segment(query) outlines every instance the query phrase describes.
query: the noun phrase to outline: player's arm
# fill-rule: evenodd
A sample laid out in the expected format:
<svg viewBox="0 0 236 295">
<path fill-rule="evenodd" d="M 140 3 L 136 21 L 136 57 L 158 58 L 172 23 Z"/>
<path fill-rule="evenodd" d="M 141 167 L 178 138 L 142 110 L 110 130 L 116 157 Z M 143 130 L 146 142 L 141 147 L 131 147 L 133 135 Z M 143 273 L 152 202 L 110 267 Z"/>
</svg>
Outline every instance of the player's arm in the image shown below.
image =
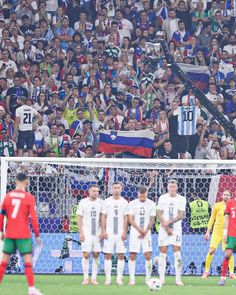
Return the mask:
<svg viewBox="0 0 236 295">
<path fill-rule="evenodd" d="M 229 220 L 230 210 L 229 205 L 229 201 L 226 205 L 225 213 L 224 228 L 224 232 L 223 239 L 226 244 L 227 241 L 228 234 Z"/>
<path fill-rule="evenodd" d="M 82 242 L 86 241 L 85 240 L 85 238 L 83 228 L 83 218 L 84 214 L 83 205 L 82 201 L 81 201 L 78 206 L 77 209 L 77 222 L 79 234 L 80 240 Z"/>
<path fill-rule="evenodd" d="M 225 215 L 224 228 L 224 237 L 223 238 L 225 243 L 227 243 L 228 232 L 229 220 L 229 214 L 226 213 Z"/>
<path fill-rule="evenodd" d="M 173 224 L 179 221 L 184 219 L 185 215 L 185 211 L 181 210 L 179 210 L 177 216 L 175 218 L 168 221 L 168 226 Z"/>
<path fill-rule="evenodd" d="M 14 132 L 13 137 L 12 137 L 15 142 L 17 135 L 17 133 L 19 128 L 20 122 L 20 118 L 21 117 L 17 116 L 17 112 L 16 115 L 14 125 Z"/>
<path fill-rule="evenodd" d="M 150 231 L 155 223 L 155 216 L 150 216 L 150 220 L 148 225 L 144 232 L 145 232 L 144 236 Z"/>
<path fill-rule="evenodd" d="M 172 229 L 169 228 L 169 224 L 168 222 L 164 220 L 163 215 L 163 211 L 162 209 L 158 209 L 157 212 L 157 218 L 159 221 L 161 225 L 168 234 L 168 235 L 172 235 Z"/>
<path fill-rule="evenodd" d="M 210 233 L 213 227 L 214 223 L 216 219 L 216 212 L 217 214 L 216 206 L 214 206 L 213 209 L 212 213 L 209 220 L 207 228 L 207 231 L 205 235 L 205 240 L 208 240 L 210 235 Z"/>
<path fill-rule="evenodd" d="M 131 226 L 133 226 L 141 235 L 145 232 L 140 228 L 139 227 L 136 223 L 134 217 L 134 215 L 133 214 L 129 214 L 128 217 L 129 222 Z"/>
<path fill-rule="evenodd" d="M 125 215 L 124 216 L 124 227 L 122 236 L 122 240 L 125 241 L 127 237 L 128 227 L 129 223 L 128 216 L 127 214 Z"/>
<path fill-rule="evenodd" d="M 104 214 L 100 213 L 99 218 L 99 225 L 101 229 L 101 231 L 99 235 L 99 239 L 100 241 L 104 239 L 103 235 L 102 226 L 102 215 Z"/>
<path fill-rule="evenodd" d="M 2 239 L 3 241 L 4 235 L 3 237 L 4 227 L 4 218 L 6 215 L 5 205 L 4 202 L 3 202 L 0 208 L 0 240 Z"/>
<path fill-rule="evenodd" d="M 157 210 L 157 218 L 159 221 L 162 227 L 167 231 L 169 227 L 168 226 L 168 222 L 164 219 L 163 215 L 165 207 L 164 200 L 162 196 L 161 196 L 158 201 Z"/>
<path fill-rule="evenodd" d="M 81 243 L 82 242 L 84 242 L 85 238 L 83 230 L 83 216 L 79 215 L 78 215 L 77 219 L 78 229 Z"/>
<path fill-rule="evenodd" d="M 103 239 L 107 239 L 108 235 L 107 237 L 107 226 L 106 228 L 107 220 L 107 214 L 103 213 L 101 215 L 101 225 L 102 235 Z"/>
<path fill-rule="evenodd" d="M 37 213 L 35 208 L 36 208 L 35 200 L 33 196 L 32 197 L 32 201 L 30 203 L 30 214 L 31 222 L 33 229 L 38 245 L 42 244 L 41 243 L 39 231 L 39 227 Z"/>
<path fill-rule="evenodd" d="M 168 222 L 164 220 L 163 215 L 163 211 L 162 209 L 158 209 L 157 212 L 157 218 L 164 229 L 167 230 L 168 226 Z"/>
<path fill-rule="evenodd" d="M 103 205 L 101 217 L 101 234 L 103 238 L 103 239 L 107 239 L 108 237 L 106 230 L 107 216 L 107 214 L 105 202 L 104 201 Z"/>
</svg>

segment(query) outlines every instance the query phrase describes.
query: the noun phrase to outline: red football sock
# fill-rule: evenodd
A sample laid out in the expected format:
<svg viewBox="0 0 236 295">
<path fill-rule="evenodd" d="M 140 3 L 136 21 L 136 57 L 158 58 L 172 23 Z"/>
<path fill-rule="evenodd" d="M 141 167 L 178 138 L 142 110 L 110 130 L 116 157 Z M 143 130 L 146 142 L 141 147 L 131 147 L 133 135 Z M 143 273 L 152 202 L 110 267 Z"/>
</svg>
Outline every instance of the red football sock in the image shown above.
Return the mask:
<svg viewBox="0 0 236 295">
<path fill-rule="evenodd" d="M 0 265 L 0 283 L 1 283 L 3 278 L 5 274 L 6 269 L 8 264 L 7 263 L 3 261 Z"/>
<path fill-rule="evenodd" d="M 27 280 L 29 288 L 30 287 L 34 287 L 34 275 L 32 267 L 32 264 L 30 263 L 25 263 L 25 273 Z"/>
<path fill-rule="evenodd" d="M 229 258 L 224 257 L 224 259 L 222 265 L 222 272 L 221 276 L 224 277 L 226 277 L 227 272 L 229 263 Z"/>
</svg>

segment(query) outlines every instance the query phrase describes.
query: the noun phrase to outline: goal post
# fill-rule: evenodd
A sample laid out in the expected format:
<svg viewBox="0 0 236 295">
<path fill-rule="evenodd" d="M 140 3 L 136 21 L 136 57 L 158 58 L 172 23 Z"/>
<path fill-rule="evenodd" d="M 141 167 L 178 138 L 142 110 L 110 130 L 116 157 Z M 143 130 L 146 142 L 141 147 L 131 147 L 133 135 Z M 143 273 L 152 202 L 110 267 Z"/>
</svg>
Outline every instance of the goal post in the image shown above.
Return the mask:
<svg viewBox="0 0 236 295">
<path fill-rule="evenodd" d="M 82 253 L 77 226 L 76 208 L 80 200 L 88 196 L 88 189 L 91 184 L 99 184 L 100 198 L 105 199 L 111 194 L 112 182 L 117 181 L 122 182 L 123 188 L 122 194 L 129 202 L 137 197 L 137 191 L 140 186 L 147 187 L 150 199 L 157 203 L 160 196 L 166 192 L 168 178 L 174 178 L 178 181 L 179 193 L 187 198 L 186 216 L 183 222 L 183 247 L 182 251 L 183 263 L 183 273 L 187 275 L 199 275 L 203 272 L 205 258 L 210 244 L 204 240 L 204 235 L 213 205 L 220 200 L 224 189 L 229 189 L 234 195 L 236 191 L 236 161 L 232 160 L 218 161 L 206 160 L 127 159 L 99 158 L 32 158 L 6 157 L 1 159 L 1 199 L 5 196 L 6 192 L 14 188 L 15 175 L 19 172 L 25 172 L 29 175 L 30 183 L 28 190 L 36 197 L 36 201 L 43 247 L 34 251 L 34 265 L 36 273 L 82 273 L 81 261 Z M 220 273 L 220 267 L 223 255 L 221 247 L 218 248 L 211 269 L 212 274 L 216 275 Z M 152 230 L 153 240 L 153 257 L 160 255 L 157 245 L 158 237 L 158 221 Z M 145 274 L 145 265 L 143 255 L 137 255 L 136 274 Z M 9 272 L 22 272 L 22 261 L 17 256 Z M 174 264 L 172 253 L 168 259 L 166 274 L 174 274 Z M 104 274 L 104 256 L 100 254 L 99 272 Z M 117 258 L 113 256 L 113 271 L 116 272 Z M 157 266 L 153 266 L 153 275 L 157 272 Z M 129 250 L 126 254 L 126 262 L 129 260 Z M 124 273 L 128 274 L 128 267 L 127 262 Z"/>
</svg>

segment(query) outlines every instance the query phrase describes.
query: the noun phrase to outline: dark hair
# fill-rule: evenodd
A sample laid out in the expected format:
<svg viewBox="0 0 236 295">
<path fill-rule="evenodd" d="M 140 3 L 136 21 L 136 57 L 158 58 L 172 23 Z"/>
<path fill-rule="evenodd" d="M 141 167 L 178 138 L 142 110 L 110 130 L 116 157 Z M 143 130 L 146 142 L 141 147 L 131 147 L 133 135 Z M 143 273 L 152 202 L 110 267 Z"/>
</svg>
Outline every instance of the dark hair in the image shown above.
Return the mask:
<svg viewBox="0 0 236 295">
<path fill-rule="evenodd" d="M 129 41 L 128 48 L 129 49 L 130 49 L 132 45 L 131 44 L 131 39 L 128 37 L 127 36 L 123 37 L 123 40 L 126 39 Z M 124 49 L 125 48 L 123 43 L 122 48 Z"/>
<path fill-rule="evenodd" d="M 184 23 L 184 22 L 181 18 L 178 22 L 178 26 L 180 23 Z"/>
<path fill-rule="evenodd" d="M 165 140 L 164 144 L 167 143 L 171 143 L 171 141 L 167 139 L 168 140 Z"/>
<path fill-rule="evenodd" d="M 118 25 L 118 22 L 116 21 L 112 21 L 111 23 L 111 27 L 113 25 Z"/>
<path fill-rule="evenodd" d="M 46 93 L 43 91 L 42 91 L 38 94 L 37 99 L 37 101 L 38 105 L 42 107 L 48 106 L 48 101 Z M 44 105 L 42 106 L 41 106 L 40 99 L 40 95 L 43 94 L 45 95 Z"/>
<path fill-rule="evenodd" d="M 16 180 L 20 182 L 26 181 L 28 178 L 28 176 L 24 173 L 18 173 L 16 177 Z"/>
<path fill-rule="evenodd" d="M 57 127 L 60 128 L 58 127 L 63 127 L 65 130 L 65 128 L 64 124 L 58 124 Z"/>
<path fill-rule="evenodd" d="M 141 195 L 142 194 L 146 193 L 148 191 L 146 187 L 142 186 L 138 189 L 138 191 Z"/>
</svg>

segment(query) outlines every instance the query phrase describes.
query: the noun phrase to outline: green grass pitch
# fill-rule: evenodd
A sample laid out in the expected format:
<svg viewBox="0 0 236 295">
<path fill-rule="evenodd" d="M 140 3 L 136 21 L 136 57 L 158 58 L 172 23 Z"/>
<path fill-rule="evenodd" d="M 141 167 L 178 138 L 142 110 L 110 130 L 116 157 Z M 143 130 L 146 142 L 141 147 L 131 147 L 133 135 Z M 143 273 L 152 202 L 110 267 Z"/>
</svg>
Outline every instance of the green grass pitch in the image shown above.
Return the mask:
<svg viewBox="0 0 236 295">
<path fill-rule="evenodd" d="M 39 288 L 44 295 L 74 295 L 78 294 L 91 295 L 107 295 L 105 294 L 114 295 L 147 295 L 154 292 L 149 291 L 147 286 L 144 283 L 144 277 L 140 276 L 136 277 L 136 286 L 127 286 L 128 281 L 128 277 L 124 278 L 125 286 L 115 286 L 115 279 L 113 276 L 113 282 L 111 286 L 103 286 L 104 279 L 103 275 L 98 277 L 100 284 L 99 286 L 81 286 L 82 276 L 71 275 L 37 275 L 35 279 L 37 288 Z M 157 294 L 164 295 L 230 295 L 236 294 L 236 280 L 233 281 L 228 279 L 226 287 L 221 287 L 217 286 L 220 277 L 212 277 L 204 281 L 199 278 L 201 277 L 183 277 L 184 287 L 178 287 L 174 285 L 175 277 L 167 277 L 166 284 Z M 22 275 L 6 275 L 0 287 L 0 295 L 27 295 L 26 278 Z"/>
</svg>

